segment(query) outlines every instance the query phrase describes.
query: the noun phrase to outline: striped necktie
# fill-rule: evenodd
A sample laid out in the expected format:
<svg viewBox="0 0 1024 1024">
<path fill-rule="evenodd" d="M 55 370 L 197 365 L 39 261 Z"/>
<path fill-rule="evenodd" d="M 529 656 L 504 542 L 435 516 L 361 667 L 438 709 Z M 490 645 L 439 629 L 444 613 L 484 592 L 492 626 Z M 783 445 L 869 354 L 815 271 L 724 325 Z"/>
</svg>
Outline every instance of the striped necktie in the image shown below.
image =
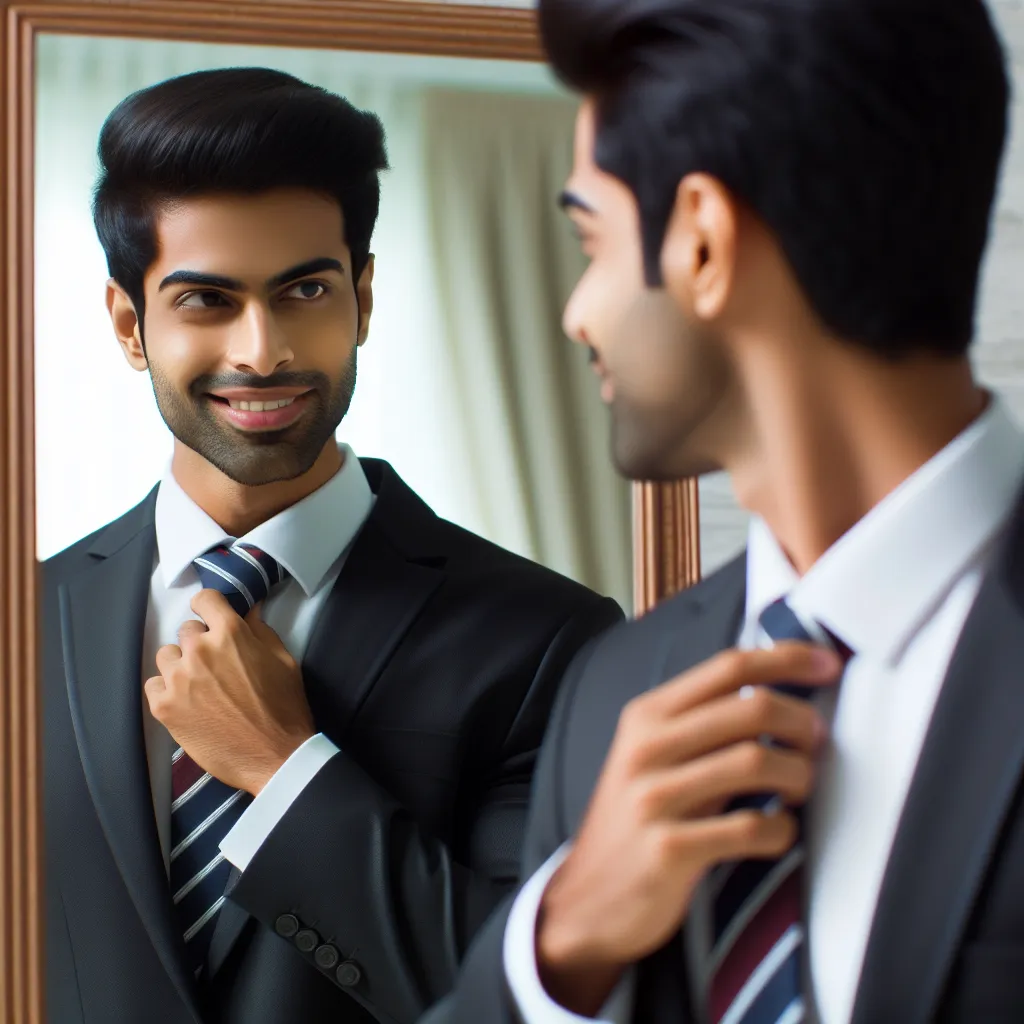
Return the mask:
<svg viewBox="0 0 1024 1024">
<path fill-rule="evenodd" d="M 228 786 L 202 770 L 179 746 L 172 756 L 172 783 L 170 885 L 191 968 L 197 977 L 202 972 L 230 869 L 218 846 L 242 814 L 251 799 L 248 794 Z M 203 587 L 223 593 L 234 610 L 241 616 L 267 597 L 272 587 L 283 580 L 284 571 L 273 558 L 251 545 L 233 542 L 228 546 L 217 547 L 193 561 Z"/>
<path fill-rule="evenodd" d="M 709 876 L 713 900 L 709 1003 L 711 1024 L 800 1024 L 805 1018 L 801 964 L 804 935 L 802 896 L 804 854 L 802 837 L 780 861 L 754 860 L 721 866 Z M 816 642 L 782 598 L 766 608 L 759 622 L 772 642 L 782 640 Z M 730 808 L 752 807 L 764 810 L 778 803 L 778 797 L 766 794 L 736 800 Z M 807 700 L 818 690 L 798 685 L 779 685 L 776 690 Z M 847 648 L 823 631 L 845 662 L 851 654 Z"/>
</svg>

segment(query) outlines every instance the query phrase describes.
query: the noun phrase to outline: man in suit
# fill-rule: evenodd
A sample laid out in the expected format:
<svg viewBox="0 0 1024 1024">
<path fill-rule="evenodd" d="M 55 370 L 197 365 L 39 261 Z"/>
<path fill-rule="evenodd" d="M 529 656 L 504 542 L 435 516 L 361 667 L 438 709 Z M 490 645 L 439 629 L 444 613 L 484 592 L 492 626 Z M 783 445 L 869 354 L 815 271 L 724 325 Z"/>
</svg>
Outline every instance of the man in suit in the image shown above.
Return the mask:
<svg viewBox="0 0 1024 1024">
<path fill-rule="evenodd" d="M 590 1020 L 642 1024 L 1008 1024 L 1024 1020 L 1024 517 L 1018 493 L 1024 469 L 1024 439 L 1000 400 L 975 384 L 968 357 L 981 263 L 1004 144 L 1008 94 L 1003 55 L 984 3 L 971 0 L 540 0 L 540 24 L 554 70 L 583 95 L 565 204 L 592 261 L 565 310 L 566 333 L 591 347 L 612 417 L 615 460 L 629 477 L 670 479 L 724 468 L 753 519 L 746 554 L 646 617 L 596 639 L 569 670 L 541 756 L 525 850 L 525 883 L 486 924 L 467 956 L 456 991 L 426 1019 L 447 1024 L 566 1024 Z"/>
<path fill-rule="evenodd" d="M 109 266 L 108 304 L 115 333 L 131 366 L 150 372 L 159 409 L 175 437 L 173 460 L 161 483 L 139 506 L 44 564 L 45 771 L 48 1007 L 53 1024 L 317 1024 L 411 1022 L 453 983 L 458 959 L 479 923 L 514 884 L 534 763 L 560 676 L 582 644 L 622 618 L 615 603 L 439 519 L 383 461 L 360 460 L 334 437 L 354 391 L 357 350 L 366 340 L 372 307 L 370 243 L 386 161 L 381 123 L 335 96 L 268 69 L 235 69 L 182 76 L 127 98 L 103 126 L 94 215 Z"/>
</svg>

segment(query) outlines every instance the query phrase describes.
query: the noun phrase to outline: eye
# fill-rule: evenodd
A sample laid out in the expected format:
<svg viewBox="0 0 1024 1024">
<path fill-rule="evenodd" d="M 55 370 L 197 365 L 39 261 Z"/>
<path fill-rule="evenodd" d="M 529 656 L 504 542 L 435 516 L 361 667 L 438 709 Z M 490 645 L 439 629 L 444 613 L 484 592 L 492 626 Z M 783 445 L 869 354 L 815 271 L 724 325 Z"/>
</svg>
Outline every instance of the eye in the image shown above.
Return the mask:
<svg viewBox="0 0 1024 1024">
<path fill-rule="evenodd" d="M 293 285 L 283 293 L 282 298 L 294 298 L 303 301 L 311 301 L 322 297 L 328 293 L 329 287 L 326 283 L 315 280 L 306 280 Z"/>
<path fill-rule="evenodd" d="M 176 304 L 177 308 L 200 309 L 219 308 L 227 304 L 227 299 L 220 292 L 208 291 L 196 291 L 185 293 Z"/>
</svg>

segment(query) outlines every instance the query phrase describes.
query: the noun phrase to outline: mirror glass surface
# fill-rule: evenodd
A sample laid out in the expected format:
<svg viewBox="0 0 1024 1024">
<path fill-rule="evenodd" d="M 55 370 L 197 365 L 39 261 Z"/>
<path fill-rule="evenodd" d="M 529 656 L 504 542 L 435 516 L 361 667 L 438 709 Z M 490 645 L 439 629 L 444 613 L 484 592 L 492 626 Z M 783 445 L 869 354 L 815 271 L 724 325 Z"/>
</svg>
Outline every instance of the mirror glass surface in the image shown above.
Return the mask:
<svg viewBox="0 0 1024 1024">
<path fill-rule="evenodd" d="M 632 602 L 629 488 L 609 464 L 607 418 L 583 350 L 564 340 L 561 309 L 584 265 L 577 241 L 554 203 L 570 166 L 575 103 L 540 65 L 503 61 L 53 35 L 38 39 L 35 146 L 35 309 L 38 556 L 44 559 L 122 514 L 145 496 L 167 468 L 173 440 L 158 411 L 148 374 L 130 369 L 115 338 L 104 301 L 108 269 L 90 215 L 99 131 L 106 116 L 129 93 L 170 77 L 208 67 L 254 66 L 279 68 L 375 112 L 385 125 L 391 170 L 383 174 L 381 211 L 374 237 L 374 307 L 368 343 L 360 350 L 355 399 L 337 434 L 359 454 L 386 459 L 438 514 L 614 597 L 627 609 Z"/>
</svg>

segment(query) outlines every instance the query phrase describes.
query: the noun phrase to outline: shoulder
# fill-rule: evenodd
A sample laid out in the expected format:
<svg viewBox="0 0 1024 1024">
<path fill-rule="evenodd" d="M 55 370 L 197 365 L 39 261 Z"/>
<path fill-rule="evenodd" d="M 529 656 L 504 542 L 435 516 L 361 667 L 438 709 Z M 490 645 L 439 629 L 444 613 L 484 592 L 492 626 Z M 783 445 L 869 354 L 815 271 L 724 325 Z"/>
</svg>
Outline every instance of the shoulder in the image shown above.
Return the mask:
<svg viewBox="0 0 1024 1024">
<path fill-rule="evenodd" d="M 94 563 L 96 556 L 108 556 L 131 540 L 141 531 L 153 527 L 153 509 L 156 493 L 155 487 L 142 501 L 118 518 L 93 531 L 62 550 L 41 562 L 41 573 L 44 586 L 48 590 L 71 578 Z"/>
<path fill-rule="evenodd" d="M 700 582 L 663 601 L 645 615 L 625 622 L 604 634 L 590 649 L 586 665 L 580 665 L 580 686 L 584 689 L 599 685 L 604 678 L 613 677 L 620 680 L 622 703 L 660 681 L 650 682 L 651 678 L 672 661 L 670 651 L 679 644 L 681 638 L 703 627 L 702 617 L 718 607 L 739 607 L 745 587 L 746 559 L 742 554 Z M 626 664 L 631 668 L 625 679 L 619 671 Z"/>
<path fill-rule="evenodd" d="M 453 523 L 438 518 L 437 525 L 439 536 L 443 537 L 448 556 L 446 568 L 452 573 L 478 579 L 489 578 L 502 580 L 505 585 L 515 588 L 546 590 L 566 601 L 586 601 L 597 596 L 590 589 L 554 570 L 508 550 Z"/>
<path fill-rule="evenodd" d="M 456 524 L 440 518 L 398 475 L 387 463 L 372 459 L 360 459 L 377 499 L 371 516 L 394 545 L 410 557 L 444 564 L 446 593 L 452 598 L 460 595 L 504 606 L 532 606 L 539 612 L 558 610 L 564 619 L 580 608 L 610 601 L 583 585 L 553 570 L 510 551 Z"/>
<path fill-rule="evenodd" d="M 44 573 L 47 577 L 57 577 L 66 575 L 76 567 L 88 561 L 88 553 L 97 539 L 101 537 L 109 523 L 76 541 L 67 547 L 45 559 L 40 563 Z"/>
<path fill-rule="evenodd" d="M 454 524 L 438 520 L 448 554 L 445 564 L 442 604 L 448 614 L 457 613 L 463 620 L 475 622 L 510 657 L 514 650 L 544 652 L 544 664 L 554 675 L 562 675 L 576 653 L 594 638 L 623 622 L 625 615 L 617 602 L 551 569 L 506 550 Z"/>
<path fill-rule="evenodd" d="M 693 590 L 687 590 L 666 600 L 642 617 L 625 621 L 601 635 L 588 649 L 576 668 L 573 714 L 585 707 L 604 709 L 616 718 L 622 707 L 632 699 L 659 682 L 658 675 L 667 658 L 668 650 L 686 624 L 697 614 L 700 605 Z"/>
<path fill-rule="evenodd" d="M 741 555 L 704 580 L 664 601 L 642 617 L 625 622 L 606 633 L 590 648 L 586 664 L 581 666 L 578 685 L 582 703 L 602 703 L 616 706 L 616 712 L 632 698 L 664 681 L 663 674 L 679 662 L 680 645 L 691 646 L 694 637 L 702 637 L 717 616 L 708 614 L 720 609 L 740 608 L 745 585 L 746 555 Z"/>
</svg>

